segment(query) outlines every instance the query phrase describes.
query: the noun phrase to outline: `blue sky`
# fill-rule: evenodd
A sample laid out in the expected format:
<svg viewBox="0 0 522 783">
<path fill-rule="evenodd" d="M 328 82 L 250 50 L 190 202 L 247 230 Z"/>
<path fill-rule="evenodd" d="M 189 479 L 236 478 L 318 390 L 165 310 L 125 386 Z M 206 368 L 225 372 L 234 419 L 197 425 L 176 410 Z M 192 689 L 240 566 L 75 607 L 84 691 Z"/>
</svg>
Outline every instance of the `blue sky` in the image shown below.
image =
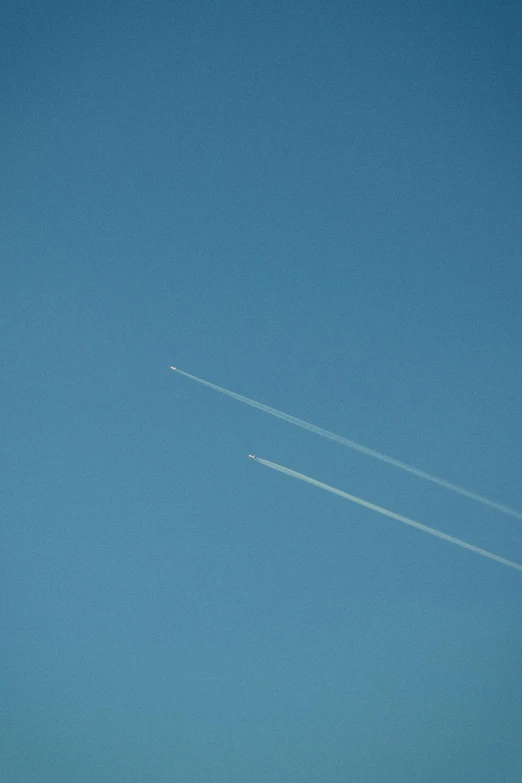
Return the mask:
<svg viewBox="0 0 522 783">
<path fill-rule="evenodd" d="M 521 510 L 521 223 L 520 10 L 512 3 L 145 3 L 110 4 L 9 3 L 2 27 L 2 284 L 0 288 L 4 393 L 2 436 L 2 757 L 9 783 L 264 781 L 406 783 L 519 781 L 521 767 L 520 574 L 248 461 L 250 451 L 521 563 L 521 523 L 232 401 L 169 371 L 170 364 L 328 429 Z"/>
</svg>

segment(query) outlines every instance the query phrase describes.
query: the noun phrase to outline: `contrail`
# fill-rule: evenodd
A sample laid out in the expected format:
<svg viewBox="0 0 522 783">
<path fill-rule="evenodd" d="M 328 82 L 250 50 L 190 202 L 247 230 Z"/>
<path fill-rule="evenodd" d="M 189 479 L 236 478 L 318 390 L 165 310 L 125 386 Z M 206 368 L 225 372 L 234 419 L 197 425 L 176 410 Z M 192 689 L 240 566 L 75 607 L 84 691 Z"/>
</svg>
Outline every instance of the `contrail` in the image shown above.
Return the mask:
<svg viewBox="0 0 522 783">
<path fill-rule="evenodd" d="M 203 385 L 285 421 L 366 455 L 374 458 L 461 495 L 478 502 L 495 510 L 522 520 L 522 513 L 440 478 L 365 446 L 264 404 L 216 385 L 180 370 L 172 366 L 171 369 L 182 375 Z"/>
<path fill-rule="evenodd" d="M 442 539 L 522 572 L 522 565 L 513 562 L 463 541 L 374 504 L 328 485 L 324 483 L 273 462 L 249 455 L 251 459 L 274 470 L 318 487 L 371 510 Z"/>
</svg>

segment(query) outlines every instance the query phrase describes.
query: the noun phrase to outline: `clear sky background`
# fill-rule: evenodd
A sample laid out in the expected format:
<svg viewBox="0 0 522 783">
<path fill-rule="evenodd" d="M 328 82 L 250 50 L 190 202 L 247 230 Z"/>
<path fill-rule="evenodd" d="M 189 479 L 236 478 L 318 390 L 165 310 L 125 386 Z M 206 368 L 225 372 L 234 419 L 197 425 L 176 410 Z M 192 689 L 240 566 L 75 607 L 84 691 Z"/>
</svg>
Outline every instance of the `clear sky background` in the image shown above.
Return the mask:
<svg viewBox="0 0 522 783">
<path fill-rule="evenodd" d="M 522 778 L 521 574 L 252 463 L 250 451 L 522 563 L 522 523 L 223 397 L 168 370 L 172 364 L 522 510 L 521 120 L 522 12 L 518 3 L 462 2 L 123 2 L 23 2 L 7 2 L 1 27 L 1 180 L 2 266 L 0 300 L 3 382 L 1 776 L 8 783 L 263 783 L 285 781 L 304 783 L 518 783 Z"/>
</svg>

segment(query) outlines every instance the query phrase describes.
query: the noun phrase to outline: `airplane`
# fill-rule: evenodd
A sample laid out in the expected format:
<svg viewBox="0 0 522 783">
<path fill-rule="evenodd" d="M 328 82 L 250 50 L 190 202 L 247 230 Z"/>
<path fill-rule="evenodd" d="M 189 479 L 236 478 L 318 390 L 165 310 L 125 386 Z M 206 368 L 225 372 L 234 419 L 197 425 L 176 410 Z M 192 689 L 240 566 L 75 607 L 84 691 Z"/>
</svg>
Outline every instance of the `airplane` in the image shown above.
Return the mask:
<svg viewBox="0 0 522 783">
<path fill-rule="evenodd" d="M 255 455 L 249 454 L 248 453 L 248 457 L 252 459 L 255 459 Z"/>
</svg>

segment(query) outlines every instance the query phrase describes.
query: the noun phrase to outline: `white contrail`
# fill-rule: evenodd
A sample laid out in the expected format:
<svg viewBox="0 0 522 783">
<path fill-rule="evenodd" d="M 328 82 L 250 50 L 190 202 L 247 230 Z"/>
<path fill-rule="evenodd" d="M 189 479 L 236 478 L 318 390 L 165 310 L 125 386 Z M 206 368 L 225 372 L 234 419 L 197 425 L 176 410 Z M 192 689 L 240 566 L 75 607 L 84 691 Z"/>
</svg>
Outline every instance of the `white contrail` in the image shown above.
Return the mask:
<svg viewBox="0 0 522 783">
<path fill-rule="evenodd" d="M 522 520 L 522 513 L 440 478 L 346 438 L 249 398 L 226 389 L 182 371 L 172 366 L 171 369 L 184 376 L 230 397 L 304 429 L 391 465 L 473 500 L 498 511 Z"/>
<path fill-rule="evenodd" d="M 328 485 L 324 483 L 273 462 L 249 455 L 251 459 L 274 470 L 318 487 L 388 517 L 447 541 L 522 572 L 522 565 L 513 562 L 463 541 L 374 504 Z"/>
</svg>

